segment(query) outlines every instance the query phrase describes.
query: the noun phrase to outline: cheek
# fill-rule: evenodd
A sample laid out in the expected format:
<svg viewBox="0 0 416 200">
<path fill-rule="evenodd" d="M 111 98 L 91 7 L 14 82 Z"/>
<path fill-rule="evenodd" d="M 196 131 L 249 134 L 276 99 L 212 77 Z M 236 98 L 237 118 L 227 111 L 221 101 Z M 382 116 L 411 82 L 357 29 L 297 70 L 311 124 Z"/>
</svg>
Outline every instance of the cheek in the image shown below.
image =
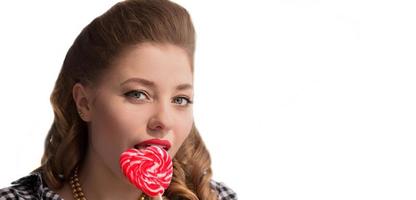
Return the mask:
<svg viewBox="0 0 416 200">
<path fill-rule="evenodd" d="M 172 156 L 176 155 L 177 152 L 183 143 L 190 133 L 190 132 L 192 129 L 193 122 L 193 118 L 192 115 L 180 119 L 177 124 L 178 126 L 178 131 L 175 132 L 174 146 L 173 147 L 171 152 L 170 152 Z"/>
<path fill-rule="evenodd" d="M 143 129 L 146 125 L 146 121 L 145 119 L 144 112 L 138 112 L 131 109 L 124 103 L 120 101 L 108 101 L 106 102 L 102 102 L 99 104 L 97 103 L 94 115 L 94 118 L 92 122 L 91 139 L 95 144 L 93 144 L 104 151 L 113 151 L 112 155 L 113 154 L 120 153 L 131 145 L 130 143 L 136 139 L 135 136 L 139 135 L 138 131 Z"/>
</svg>

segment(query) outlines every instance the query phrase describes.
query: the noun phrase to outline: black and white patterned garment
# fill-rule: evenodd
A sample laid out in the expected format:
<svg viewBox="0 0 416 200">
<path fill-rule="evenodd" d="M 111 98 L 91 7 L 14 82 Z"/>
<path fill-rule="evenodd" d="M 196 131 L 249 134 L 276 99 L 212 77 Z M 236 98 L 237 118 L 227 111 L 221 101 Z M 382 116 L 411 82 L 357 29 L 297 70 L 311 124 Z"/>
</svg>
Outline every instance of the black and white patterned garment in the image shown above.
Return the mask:
<svg viewBox="0 0 416 200">
<path fill-rule="evenodd" d="M 51 190 L 43 183 L 41 175 L 39 172 L 35 172 L 27 176 L 22 178 L 12 183 L 12 186 L 6 188 L 0 189 L 0 200 L 64 200 L 58 194 Z M 218 192 L 218 200 L 237 200 L 236 193 L 222 183 L 212 181 L 211 184 L 214 189 Z"/>
</svg>

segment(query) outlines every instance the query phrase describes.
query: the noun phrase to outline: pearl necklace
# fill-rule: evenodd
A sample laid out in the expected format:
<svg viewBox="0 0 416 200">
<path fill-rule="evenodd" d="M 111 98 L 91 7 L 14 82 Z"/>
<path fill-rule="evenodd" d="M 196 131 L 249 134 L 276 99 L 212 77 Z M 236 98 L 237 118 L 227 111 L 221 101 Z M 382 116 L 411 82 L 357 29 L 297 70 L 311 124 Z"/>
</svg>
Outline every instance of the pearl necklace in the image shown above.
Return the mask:
<svg viewBox="0 0 416 200">
<path fill-rule="evenodd" d="M 73 174 L 70 178 L 70 183 L 72 190 L 73 196 L 75 200 L 87 200 L 82 190 L 82 188 L 79 182 L 78 171 L 78 167 L 76 167 Z M 146 195 L 142 195 L 139 199 L 140 200 L 147 200 Z"/>
</svg>

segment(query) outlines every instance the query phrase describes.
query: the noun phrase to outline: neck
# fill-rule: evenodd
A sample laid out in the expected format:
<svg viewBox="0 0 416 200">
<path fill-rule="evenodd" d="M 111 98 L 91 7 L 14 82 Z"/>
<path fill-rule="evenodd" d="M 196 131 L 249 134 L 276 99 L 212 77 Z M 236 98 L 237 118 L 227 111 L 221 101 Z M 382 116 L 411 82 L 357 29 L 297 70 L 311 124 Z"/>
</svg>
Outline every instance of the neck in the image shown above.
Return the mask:
<svg viewBox="0 0 416 200">
<path fill-rule="evenodd" d="M 123 177 L 118 174 L 115 174 L 111 169 L 107 167 L 99 157 L 93 152 L 89 149 L 86 157 L 83 166 L 80 166 L 79 172 L 80 182 L 83 191 L 85 195 L 87 200 L 105 200 L 116 199 L 137 200 L 141 195 L 141 191 L 139 190 L 133 185 L 126 181 Z"/>
</svg>

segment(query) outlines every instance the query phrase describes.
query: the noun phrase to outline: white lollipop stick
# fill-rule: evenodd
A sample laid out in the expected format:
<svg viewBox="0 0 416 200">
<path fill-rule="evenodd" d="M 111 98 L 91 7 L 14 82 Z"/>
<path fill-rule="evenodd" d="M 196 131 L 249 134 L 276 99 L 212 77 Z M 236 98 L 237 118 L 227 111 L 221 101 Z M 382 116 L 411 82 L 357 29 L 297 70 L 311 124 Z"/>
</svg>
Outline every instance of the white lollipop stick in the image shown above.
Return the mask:
<svg viewBox="0 0 416 200">
<path fill-rule="evenodd" d="M 159 195 L 155 197 L 150 198 L 153 200 L 163 200 L 162 196 L 160 195 Z"/>
</svg>

